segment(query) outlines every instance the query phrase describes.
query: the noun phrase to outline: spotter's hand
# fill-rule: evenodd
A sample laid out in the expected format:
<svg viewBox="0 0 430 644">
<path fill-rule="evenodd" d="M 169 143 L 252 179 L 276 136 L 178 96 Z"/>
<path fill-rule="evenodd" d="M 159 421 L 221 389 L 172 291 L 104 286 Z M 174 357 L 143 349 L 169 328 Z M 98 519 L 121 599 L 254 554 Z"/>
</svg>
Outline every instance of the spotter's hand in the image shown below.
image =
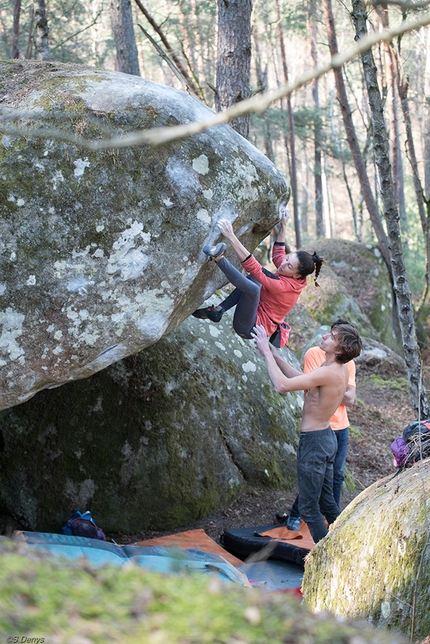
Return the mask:
<svg viewBox="0 0 430 644">
<path fill-rule="evenodd" d="M 256 347 L 263 356 L 267 353 L 270 353 L 270 348 L 265 328 L 261 325 L 257 325 L 253 328 L 253 332 L 251 334 L 254 339 Z"/>
</svg>

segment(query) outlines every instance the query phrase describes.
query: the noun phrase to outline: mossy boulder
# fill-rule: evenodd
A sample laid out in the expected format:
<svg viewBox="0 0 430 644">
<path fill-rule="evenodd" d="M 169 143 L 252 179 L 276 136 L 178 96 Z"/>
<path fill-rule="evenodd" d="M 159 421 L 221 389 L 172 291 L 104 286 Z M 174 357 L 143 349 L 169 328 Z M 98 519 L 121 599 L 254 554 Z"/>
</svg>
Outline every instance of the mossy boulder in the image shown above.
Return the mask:
<svg viewBox="0 0 430 644">
<path fill-rule="evenodd" d="M 93 142 L 143 129 L 182 124 L 211 117 L 213 112 L 189 94 L 134 76 L 69 64 L 29 61 L 0 61 L 0 251 L 0 380 L 0 410 L 22 403 L 41 390 L 86 377 L 127 356 L 139 352 L 179 325 L 202 302 L 226 281 L 221 272 L 207 263 L 201 247 L 219 240 L 218 218 L 229 217 L 246 246 L 253 250 L 277 220 L 277 200 L 289 190 L 286 181 L 275 165 L 227 124 L 160 147 L 139 146 L 99 150 L 85 149 L 78 141 Z"/>
<path fill-rule="evenodd" d="M 402 472 L 397 476 L 392 475 L 375 483 L 360 494 L 343 512 L 332 527 L 327 537 L 317 544 L 306 562 L 303 584 L 303 591 L 306 603 L 312 610 L 329 611 L 339 616 L 354 620 L 366 619 L 374 625 L 402 632 L 414 641 L 426 638 L 430 631 L 430 591 L 429 507 L 430 489 L 430 458 Z"/>
<path fill-rule="evenodd" d="M 244 341 L 232 331 L 230 314 L 218 325 L 190 317 L 180 327 L 140 353 L 122 360 L 89 378 L 41 393 L 25 403 L 0 413 L 0 437 L 3 448 L 0 452 L 0 510 L 31 530 L 57 531 L 72 511 L 90 509 L 103 530 L 118 532 L 176 528 L 189 523 L 228 503 L 244 486 L 261 485 L 292 489 L 295 478 L 295 456 L 302 402 L 301 392 L 280 396 L 270 384 L 264 364 L 251 341 Z M 282 354 L 297 364 L 287 348 Z"/>
<path fill-rule="evenodd" d="M 81 560 L 73 562 L 51 557 L 47 558 L 23 545 L 5 539 L 0 542 L 2 569 L 0 577 L 0 633 L 4 639 L 16 637 L 23 642 L 92 642 L 97 643 L 126 641 L 132 644 L 206 644 L 261 643 L 282 644 L 289 642 L 296 644 L 367 644 L 407 644 L 407 640 L 383 630 L 341 621 L 327 615 L 314 615 L 293 597 L 224 583 L 217 579 L 193 575 L 162 576 L 132 565 L 121 569 L 110 567 L 96 568 Z"/>
<path fill-rule="evenodd" d="M 317 251 L 324 257 L 325 263 L 322 268 L 321 277 L 318 281 L 322 288 L 318 289 L 307 288 L 301 300 L 321 324 L 330 324 L 337 317 L 345 317 L 358 327 L 362 334 L 372 337 L 397 352 L 401 346 L 396 333 L 398 326 L 393 309 L 391 285 L 387 269 L 378 248 L 370 245 L 338 239 L 327 239 L 316 242 Z"/>
<path fill-rule="evenodd" d="M 315 322 L 315 327 L 322 326 L 330 326 L 332 322 L 338 318 L 346 319 L 357 328 L 360 333 L 370 335 L 377 333 L 373 329 L 367 316 L 361 309 L 342 281 L 328 265 L 323 265 L 321 275 L 318 279 L 319 288 L 315 286 L 312 280 L 308 277 L 308 287 L 301 292 L 300 303 L 312 317 Z M 294 308 L 287 318 L 294 324 L 295 312 Z"/>
</svg>

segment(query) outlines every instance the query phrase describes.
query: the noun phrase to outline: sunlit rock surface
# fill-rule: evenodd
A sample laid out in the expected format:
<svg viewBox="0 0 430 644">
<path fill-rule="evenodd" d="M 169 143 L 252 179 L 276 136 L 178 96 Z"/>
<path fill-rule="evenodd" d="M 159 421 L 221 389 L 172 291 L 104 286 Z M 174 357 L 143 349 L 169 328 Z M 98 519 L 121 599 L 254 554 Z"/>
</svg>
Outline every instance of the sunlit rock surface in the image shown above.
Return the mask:
<svg viewBox="0 0 430 644">
<path fill-rule="evenodd" d="M 426 459 L 396 476 L 392 475 L 375 483 L 360 494 L 341 514 L 327 537 L 317 544 L 306 563 L 303 584 L 303 591 L 306 603 L 312 610 L 327 611 L 354 620 L 368 619 L 373 625 L 400 631 L 415 641 L 425 639 L 430 631 L 430 592 L 429 506 L 430 490 L 430 459 Z"/>
<path fill-rule="evenodd" d="M 268 159 L 227 125 L 159 148 L 144 147 L 93 152 L 74 143 L 55 139 L 51 130 L 94 140 L 142 129 L 206 119 L 213 113 L 200 102 L 183 92 L 130 75 L 58 63 L 3 60 L 0 64 L 0 117 L 12 126 L 22 128 L 24 134 L 0 133 L 0 410 L 24 402 L 38 391 L 90 375 L 150 345 L 181 323 L 201 302 L 225 282 L 221 273 L 205 261 L 202 246 L 219 240 L 217 221 L 221 216 L 230 218 L 244 243 L 252 250 L 276 222 L 278 198 L 288 190 L 284 177 Z M 31 129 L 37 127 L 47 134 L 42 138 L 31 137 Z"/>
<path fill-rule="evenodd" d="M 185 525 L 226 504 L 248 485 L 290 489 L 294 486 L 296 452 L 303 393 L 277 394 L 268 379 L 266 368 L 252 341 L 241 340 L 232 330 L 230 312 L 219 325 L 190 317 L 178 328 L 140 353 L 120 361 L 89 378 L 40 393 L 24 404 L 0 412 L 0 436 L 4 441 L 0 454 L 0 509 L 27 529 L 58 531 L 72 511 L 90 508 L 99 525 L 112 532 L 137 531 L 146 528 L 164 530 Z M 298 366 L 294 357 L 286 348 L 282 355 Z"/>
</svg>

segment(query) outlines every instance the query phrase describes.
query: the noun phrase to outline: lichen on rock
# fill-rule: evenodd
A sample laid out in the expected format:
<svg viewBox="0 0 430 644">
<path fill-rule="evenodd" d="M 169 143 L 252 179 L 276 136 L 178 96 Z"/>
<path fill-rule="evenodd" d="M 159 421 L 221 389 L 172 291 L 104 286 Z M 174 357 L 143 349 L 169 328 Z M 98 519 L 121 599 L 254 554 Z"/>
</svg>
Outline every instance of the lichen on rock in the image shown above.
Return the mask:
<svg viewBox="0 0 430 644">
<path fill-rule="evenodd" d="M 30 61 L 1 61 L 0 66 L 0 115 L 15 131 L 0 135 L 0 203 L 0 282 L 0 410 L 24 402 L 40 390 L 85 377 L 152 344 L 180 324 L 199 303 L 226 282 L 224 276 L 207 265 L 200 248 L 219 239 L 218 218 L 228 216 L 252 250 L 277 219 L 277 201 L 288 189 L 286 181 L 274 164 L 226 124 L 185 140 L 154 148 L 146 146 L 99 150 L 84 149 L 73 137 L 94 141 L 142 129 L 205 119 L 213 113 L 199 101 L 185 93 L 129 75 L 66 64 Z"/>
</svg>

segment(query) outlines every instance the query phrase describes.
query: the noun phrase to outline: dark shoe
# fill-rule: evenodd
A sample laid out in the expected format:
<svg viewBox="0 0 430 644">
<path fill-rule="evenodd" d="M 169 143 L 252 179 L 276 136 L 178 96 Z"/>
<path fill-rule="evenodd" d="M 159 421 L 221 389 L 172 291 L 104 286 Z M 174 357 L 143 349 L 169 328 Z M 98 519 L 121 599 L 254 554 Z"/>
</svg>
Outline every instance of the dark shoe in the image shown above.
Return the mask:
<svg viewBox="0 0 430 644">
<path fill-rule="evenodd" d="M 288 517 L 288 515 L 284 513 L 282 514 L 278 511 L 276 511 L 274 521 L 275 524 L 279 524 L 284 525 Z"/>
<path fill-rule="evenodd" d="M 204 319 L 208 319 L 212 321 L 217 323 L 221 321 L 222 316 L 224 312 L 223 310 L 216 310 L 212 304 L 211 306 L 194 311 L 192 314 L 195 318 Z"/>
<path fill-rule="evenodd" d="M 275 515 L 275 524 L 279 524 L 284 526 L 288 528 L 288 530 L 294 531 L 298 531 L 300 528 L 300 523 L 301 521 L 299 516 L 294 518 L 284 513 L 280 514 L 278 510 Z"/>
<path fill-rule="evenodd" d="M 226 244 L 221 242 L 215 246 L 211 246 L 207 245 L 203 247 L 203 253 L 207 255 L 211 260 L 214 259 L 220 259 L 223 255 L 226 249 Z"/>
</svg>

